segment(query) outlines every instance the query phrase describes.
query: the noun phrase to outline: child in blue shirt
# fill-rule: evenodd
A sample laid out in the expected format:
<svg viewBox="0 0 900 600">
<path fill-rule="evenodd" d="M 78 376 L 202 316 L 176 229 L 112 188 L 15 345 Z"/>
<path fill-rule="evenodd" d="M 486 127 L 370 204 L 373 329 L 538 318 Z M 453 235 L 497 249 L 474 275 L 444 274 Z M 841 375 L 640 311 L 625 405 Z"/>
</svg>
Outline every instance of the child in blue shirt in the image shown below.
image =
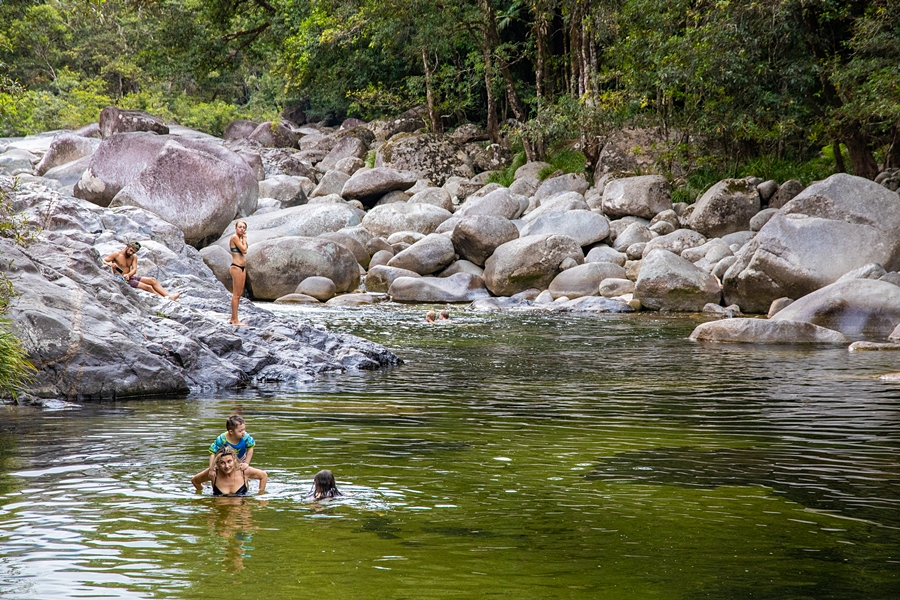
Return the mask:
<svg viewBox="0 0 900 600">
<path fill-rule="evenodd" d="M 244 419 L 238 415 L 233 415 L 226 420 L 226 431 L 217 437 L 209 447 L 210 456 L 208 468 L 196 475 L 194 479 L 207 477 L 215 473 L 216 463 L 215 459 L 218 452 L 223 446 L 228 445 L 236 451 L 239 462 L 239 467 L 242 471 L 247 469 L 252 458 L 256 443 L 252 436 L 246 433 L 246 425 Z"/>
</svg>

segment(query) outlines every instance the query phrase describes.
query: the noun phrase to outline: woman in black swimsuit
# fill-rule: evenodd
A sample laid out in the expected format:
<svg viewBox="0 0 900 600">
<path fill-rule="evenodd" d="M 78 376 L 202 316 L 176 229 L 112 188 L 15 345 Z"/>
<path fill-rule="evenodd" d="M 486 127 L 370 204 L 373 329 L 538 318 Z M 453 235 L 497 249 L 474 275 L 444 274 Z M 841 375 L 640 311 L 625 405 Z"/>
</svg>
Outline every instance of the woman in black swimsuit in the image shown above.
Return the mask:
<svg viewBox="0 0 900 600">
<path fill-rule="evenodd" d="M 202 484 L 207 481 L 211 481 L 214 496 L 226 496 L 245 495 L 249 492 L 248 481 L 252 479 L 259 480 L 259 494 L 264 493 L 267 482 L 267 472 L 250 467 L 242 469 L 235 450 L 226 444 L 216 454 L 216 469 L 211 479 L 208 469 L 192 478 L 192 483 L 198 491 L 202 491 Z"/>
<path fill-rule="evenodd" d="M 249 246 L 246 235 L 247 225 L 245 221 L 237 221 L 235 229 L 235 233 L 230 239 L 230 251 L 232 254 L 232 262 L 230 266 L 230 272 L 232 279 L 233 294 L 231 304 L 231 315 L 230 324 L 238 326 L 245 326 L 238 318 L 238 308 L 241 296 L 243 294 L 246 276 L 245 270 L 246 266 L 246 254 Z"/>
</svg>

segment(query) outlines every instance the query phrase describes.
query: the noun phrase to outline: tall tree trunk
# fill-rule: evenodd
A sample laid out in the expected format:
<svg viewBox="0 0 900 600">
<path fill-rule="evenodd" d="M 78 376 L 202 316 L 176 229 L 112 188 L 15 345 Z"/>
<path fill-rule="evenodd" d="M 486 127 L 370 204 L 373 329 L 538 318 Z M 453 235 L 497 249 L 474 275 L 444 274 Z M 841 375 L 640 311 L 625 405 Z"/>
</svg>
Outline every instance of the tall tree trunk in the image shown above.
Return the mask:
<svg viewBox="0 0 900 600">
<path fill-rule="evenodd" d="M 432 82 L 432 73 L 429 64 L 425 47 L 423 46 L 421 50 L 425 76 L 426 88 L 426 96 L 427 104 L 431 126 L 432 133 L 443 133 L 442 123 L 436 110 L 435 106 Z"/>
<path fill-rule="evenodd" d="M 873 180 L 878 174 L 878 166 L 868 145 L 868 136 L 857 121 L 847 125 L 843 129 L 843 141 L 847 147 L 850 158 L 853 174 L 862 177 Z"/>
<path fill-rule="evenodd" d="M 839 141 L 836 138 L 832 143 L 832 151 L 834 156 L 836 167 L 837 172 L 842 173 L 846 173 L 846 169 L 842 154 L 841 145 Z"/>
<path fill-rule="evenodd" d="M 486 92 L 487 112 L 487 133 L 492 143 L 499 143 L 499 127 L 497 115 L 497 104 L 493 89 L 493 66 L 492 53 L 488 38 L 487 32 L 483 32 L 482 48 L 483 54 Z"/>
</svg>

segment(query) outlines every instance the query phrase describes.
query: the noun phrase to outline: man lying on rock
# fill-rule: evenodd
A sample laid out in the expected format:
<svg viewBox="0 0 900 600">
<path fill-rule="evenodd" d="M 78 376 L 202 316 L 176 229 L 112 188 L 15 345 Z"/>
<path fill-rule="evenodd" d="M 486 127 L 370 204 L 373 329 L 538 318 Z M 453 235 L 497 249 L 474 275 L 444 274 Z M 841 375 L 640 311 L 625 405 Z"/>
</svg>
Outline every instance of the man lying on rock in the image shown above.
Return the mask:
<svg viewBox="0 0 900 600">
<path fill-rule="evenodd" d="M 154 293 L 177 302 L 180 292 L 173 295 L 169 294 L 154 277 L 140 277 L 136 276 L 137 266 L 137 258 L 136 254 L 141 247 L 140 243 L 132 241 L 121 251 L 112 253 L 103 260 L 104 265 L 111 268 L 114 276 L 126 283 L 131 287 Z"/>
</svg>

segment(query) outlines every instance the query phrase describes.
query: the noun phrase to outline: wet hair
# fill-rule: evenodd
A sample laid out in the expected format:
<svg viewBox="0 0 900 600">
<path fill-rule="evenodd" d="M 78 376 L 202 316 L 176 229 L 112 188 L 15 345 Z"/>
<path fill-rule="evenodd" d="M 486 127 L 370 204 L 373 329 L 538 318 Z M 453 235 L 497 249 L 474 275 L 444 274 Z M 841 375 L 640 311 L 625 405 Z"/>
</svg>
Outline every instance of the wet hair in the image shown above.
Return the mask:
<svg viewBox="0 0 900 600">
<path fill-rule="evenodd" d="M 315 475 L 312 489 L 310 491 L 309 496 L 316 500 L 333 497 L 341 496 L 343 495 L 336 486 L 336 482 L 333 473 L 329 470 L 321 470 Z"/>
<path fill-rule="evenodd" d="M 441 311 L 440 314 L 441 319 L 444 319 L 449 320 L 449 310 L 448 310 L 445 309 Z"/>
<path fill-rule="evenodd" d="M 127 243 L 127 247 L 132 249 L 136 252 L 140 250 L 142 245 L 138 242 L 134 241 Z"/>
<path fill-rule="evenodd" d="M 434 311 L 428 311 L 426 314 L 426 321 L 428 322 L 432 322 L 435 320 L 436 314 Z"/>
<path fill-rule="evenodd" d="M 226 421 L 226 429 L 229 431 L 235 431 L 240 425 L 245 424 L 244 420 L 241 416 L 237 415 L 231 415 Z"/>
</svg>

